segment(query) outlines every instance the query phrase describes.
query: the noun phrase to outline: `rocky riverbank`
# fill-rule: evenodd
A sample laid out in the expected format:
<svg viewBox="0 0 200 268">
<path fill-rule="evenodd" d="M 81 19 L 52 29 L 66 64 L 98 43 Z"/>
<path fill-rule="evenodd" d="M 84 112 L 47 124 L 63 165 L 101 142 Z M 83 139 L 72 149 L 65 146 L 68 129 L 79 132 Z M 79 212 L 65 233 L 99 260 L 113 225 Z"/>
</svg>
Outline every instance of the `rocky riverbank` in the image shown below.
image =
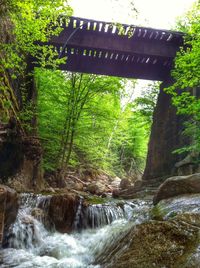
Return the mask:
<svg viewBox="0 0 200 268">
<path fill-rule="evenodd" d="M 112 191 L 115 197 L 116 192 L 121 193 L 129 193 L 130 199 L 126 201 L 123 199 L 114 199 L 111 195 L 111 191 L 96 195 L 92 194 L 87 190 L 78 191 L 66 187 L 62 188 L 48 188 L 41 194 L 21 194 L 19 199 L 19 194 L 5 186 L 1 186 L 0 194 L 1 228 L 4 240 L 3 246 L 8 248 L 10 241 L 14 234 L 11 230 L 16 218 L 19 223 L 18 226 L 24 226 L 26 232 L 36 230 L 35 223 L 40 222 L 46 230 L 53 230 L 63 234 L 68 233 L 69 235 L 75 232 L 97 228 L 97 233 L 103 226 L 115 224 L 114 222 L 125 217 L 129 224 L 112 241 L 101 241 L 107 244 L 103 251 L 96 252 L 91 267 L 121 267 L 150 268 L 155 267 L 180 268 L 184 267 L 189 268 L 198 268 L 200 260 L 200 190 L 198 187 L 200 179 L 200 174 L 194 174 L 189 176 L 178 176 L 167 179 L 157 190 L 156 193 L 150 195 L 148 191 L 143 191 L 143 199 L 137 199 L 135 195 L 142 192 L 138 185 L 132 185 L 123 180 L 118 184 L 118 188 Z M 17 216 L 18 207 L 25 206 L 30 203 L 32 208 L 28 210 L 28 216 L 24 215 Z M 145 198 L 149 202 L 145 209 Z"/>
</svg>

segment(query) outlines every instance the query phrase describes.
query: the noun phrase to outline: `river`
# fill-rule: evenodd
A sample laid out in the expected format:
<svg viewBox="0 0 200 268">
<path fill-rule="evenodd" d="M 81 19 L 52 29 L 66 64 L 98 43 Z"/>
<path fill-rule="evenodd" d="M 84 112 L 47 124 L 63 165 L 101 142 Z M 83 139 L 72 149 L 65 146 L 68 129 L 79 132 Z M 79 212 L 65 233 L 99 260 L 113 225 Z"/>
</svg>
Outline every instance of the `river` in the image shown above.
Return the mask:
<svg viewBox="0 0 200 268">
<path fill-rule="evenodd" d="M 136 200 L 120 201 L 120 205 L 115 200 L 102 205 L 92 205 L 88 207 L 84 221 L 81 212 L 81 206 L 82 198 L 80 198 L 80 203 L 78 207 L 74 223 L 74 231 L 70 234 L 63 234 L 56 232 L 54 228 L 46 228 L 44 223 L 38 220 L 31 215 L 32 209 L 38 206 L 42 202 L 44 208 L 48 209 L 48 202 L 50 197 L 45 197 L 40 195 L 26 194 L 22 194 L 21 197 L 20 207 L 16 221 L 10 230 L 7 239 L 8 248 L 0 250 L 0 267 L 5 268 L 17 267 L 18 268 L 32 268 L 36 267 L 51 268 L 99 268 L 102 266 L 98 262 L 99 257 L 103 255 L 108 245 L 114 243 L 130 229 L 133 225 L 141 223 L 149 219 L 149 208 L 151 205 L 151 201 Z"/>
</svg>

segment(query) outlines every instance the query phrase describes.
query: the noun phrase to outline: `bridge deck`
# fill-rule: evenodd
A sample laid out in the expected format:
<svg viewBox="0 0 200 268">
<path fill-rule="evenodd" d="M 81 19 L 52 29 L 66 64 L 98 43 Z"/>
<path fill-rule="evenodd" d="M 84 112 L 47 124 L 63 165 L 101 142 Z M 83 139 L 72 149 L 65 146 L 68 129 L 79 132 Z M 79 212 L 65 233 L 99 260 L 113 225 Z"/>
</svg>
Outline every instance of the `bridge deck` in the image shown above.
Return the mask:
<svg viewBox="0 0 200 268">
<path fill-rule="evenodd" d="M 58 37 L 53 37 L 50 43 L 55 46 L 60 54 L 62 50 L 62 56 L 67 56 L 67 62 L 59 67 L 63 70 L 78 72 L 117 76 L 130 78 L 134 78 L 156 80 L 163 80 L 168 76 L 173 64 L 173 60 L 179 47 L 183 45 L 183 33 L 142 27 L 138 27 L 131 25 L 122 25 L 125 33 L 121 34 L 120 29 L 115 25 L 110 23 L 79 18 L 71 17 L 68 25 L 64 20 L 60 20 L 63 30 Z M 66 44 L 66 49 L 62 49 Z"/>
</svg>

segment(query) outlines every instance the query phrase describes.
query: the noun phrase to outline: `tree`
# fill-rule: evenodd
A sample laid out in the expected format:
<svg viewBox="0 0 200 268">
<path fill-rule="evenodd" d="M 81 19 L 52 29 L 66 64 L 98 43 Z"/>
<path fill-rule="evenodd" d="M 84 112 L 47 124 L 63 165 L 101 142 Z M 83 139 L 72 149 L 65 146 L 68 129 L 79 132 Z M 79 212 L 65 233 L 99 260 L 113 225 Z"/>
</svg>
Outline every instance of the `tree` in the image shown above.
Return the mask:
<svg viewBox="0 0 200 268">
<path fill-rule="evenodd" d="M 132 96 L 123 111 L 120 121 L 119 126 L 116 133 L 117 140 L 114 142 L 115 150 L 117 150 L 119 155 L 118 170 L 123 173 L 131 177 L 135 177 L 136 172 L 142 173 L 144 169 L 146 161 L 147 148 L 150 132 L 152 121 L 153 112 L 156 104 L 159 90 L 158 83 L 153 83 L 148 85 L 145 89 L 141 90 L 141 96 L 133 100 Z"/>
<path fill-rule="evenodd" d="M 146 90 L 140 99 L 133 100 L 133 94 L 136 81 L 132 81 L 132 88 L 129 87 L 129 95 L 126 89 L 128 80 L 112 77 L 100 76 L 48 70 L 42 69 L 37 69 L 36 76 L 37 87 L 39 93 L 38 102 L 39 134 L 41 138 L 44 150 L 44 166 L 45 170 L 55 170 L 59 168 L 66 172 L 67 167 L 84 168 L 91 168 L 100 169 L 114 175 L 127 176 L 133 177 L 137 171 L 141 172 L 144 168 L 147 150 L 147 146 L 152 118 L 153 109 L 155 105 L 157 88 L 150 86 Z"/>
<path fill-rule="evenodd" d="M 177 113 L 185 116 L 188 118 L 185 124 L 185 129 L 182 134 L 191 138 L 191 134 L 193 136 L 189 146 L 185 146 L 176 151 L 180 153 L 185 152 L 191 152 L 194 154 L 198 154 L 200 149 L 200 133 L 199 129 L 200 125 L 200 98 L 199 100 L 200 70 L 199 68 L 200 64 L 200 34 L 199 36 L 200 28 L 200 3 L 197 2 L 193 7 L 193 9 L 187 13 L 186 17 L 179 21 L 178 25 L 178 29 L 183 31 L 186 33 L 185 40 L 185 45 L 177 54 L 175 61 L 175 67 L 173 71 L 172 70 L 172 75 L 175 81 L 173 85 L 165 90 L 172 95 L 172 99 L 173 103 L 177 108 Z"/>
<path fill-rule="evenodd" d="M 119 93 L 122 88 L 119 78 L 98 76 L 94 75 L 79 74 L 37 69 L 36 78 L 39 94 L 38 110 L 39 118 L 39 132 L 44 142 L 46 163 L 46 167 L 66 169 L 69 163 L 72 164 L 73 161 L 80 162 L 79 155 L 86 160 L 97 164 L 98 154 L 104 149 L 103 140 L 106 141 L 115 115 L 119 109 Z"/>
<path fill-rule="evenodd" d="M 52 47 L 48 46 L 40 45 L 40 42 L 47 42 L 51 36 L 59 34 L 61 30 L 59 22 L 59 18 L 62 14 L 66 19 L 72 12 L 71 8 L 68 6 L 67 1 L 61 0 L 52 1 L 50 0 L 43 1 L 39 0 L 26 0 L 22 1 L 18 0 L 3 0 L 1 3 L 0 12 L 1 16 L 0 23 L 0 74 L 0 88 L 1 100 L 0 107 L 2 111 L 2 115 L 6 115 L 6 117 L 14 116 L 23 129 L 23 125 L 21 121 L 29 115 L 31 119 L 34 112 L 34 103 L 35 95 L 34 84 L 32 78 L 32 68 L 30 64 L 30 57 L 34 57 L 40 65 L 45 66 L 51 64 L 53 67 L 58 62 L 53 60 L 55 60 L 56 53 Z M 22 110 L 23 111 L 21 120 L 19 114 Z M 48 54 L 48 62 L 46 59 Z"/>
</svg>

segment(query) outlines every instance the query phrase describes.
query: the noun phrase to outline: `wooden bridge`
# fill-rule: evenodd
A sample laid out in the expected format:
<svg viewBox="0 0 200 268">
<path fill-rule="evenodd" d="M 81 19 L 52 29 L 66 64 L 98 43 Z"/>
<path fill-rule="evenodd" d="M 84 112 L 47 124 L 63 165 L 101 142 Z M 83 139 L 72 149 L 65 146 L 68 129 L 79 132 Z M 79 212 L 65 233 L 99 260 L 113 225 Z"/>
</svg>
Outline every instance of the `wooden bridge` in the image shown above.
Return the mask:
<svg viewBox="0 0 200 268">
<path fill-rule="evenodd" d="M 144 27 L 138 27 L 131 25 L 121 25 L 124 31 L 122 35 L 120 28 L 111 23 L 84 19 L 81 18 L 71 17 L 68 25 L 65 21 L 61 19 L 61 24 L 63 30 L 58 37 L 53 37 L 49 44 L 54 45 L 61 56 L 67 56 L 66 64 L 60 65 L 60 69 L 76 72 L 91 73 L 96 74 L 116 76 L 130 78 L 157 80 L 163 81 L 168 76 L 173 64 L 173 60 L 178 50 L 183 44 L 183 33 Z"/>
</svg>

